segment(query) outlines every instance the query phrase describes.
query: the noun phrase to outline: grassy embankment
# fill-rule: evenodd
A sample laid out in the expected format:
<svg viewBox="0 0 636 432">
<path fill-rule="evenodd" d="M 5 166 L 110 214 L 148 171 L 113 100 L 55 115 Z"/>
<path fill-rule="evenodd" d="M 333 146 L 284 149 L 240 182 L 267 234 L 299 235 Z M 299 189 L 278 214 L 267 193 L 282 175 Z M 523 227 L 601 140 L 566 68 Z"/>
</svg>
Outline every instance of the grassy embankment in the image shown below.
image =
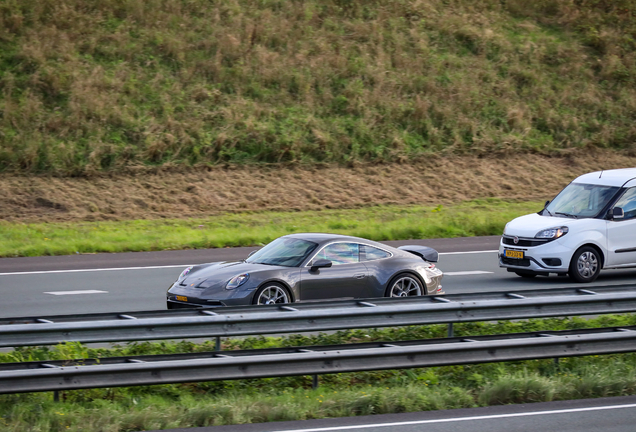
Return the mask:
<svg viewBox="0 0 636 432">
<path fill-rule="evenodd" d="M 50 393 L 40 393 L 0 396 L 0 423 L 5 431 L 105 431 L 113 432 L 305 419 L 457 408 L 636 394 L 636 354 L 626 354 L 560 359 L 557 364 L 553 359 L 417 369 L 323 375 L 318 390 L 311 390 L 311 377 L 292 377 L 121 388 L 63 391 L 60 402 L 54 403 Z M 224 350 L 364 342 L 419 339 L 445 336 L 446 326 L 436 325 L 377 330 L 372 329 L 306 336 L 297 335 L 284 338 L 251 338 L 240 340 L 224 340 Z M 204 351 L 213 351 L 214 341 L 200 345 L 189 343 L 139 343 L 113 349 L 92 349 L 76 344 L 61 345 L 54 348 L 22 348 L 12 353 L 0 354 L 0 362 L 59 359 L 95 358 L 112 356 Z M 455 325 L 456 336 L 463 336 L 594 327 L 636 325 L 636 315 L 602 317 L 586 320 L 580 318 L 536 320 L 525 322 L 469 323 Z"/>
<path fill-rule="evenodd" d="M 171 167 L 226 163 L 315 162 L 342 163 L 404 161 L 432 153 L 449 152 L 482 156 L 512 152 L 541 152 L 551 154 L 592 146 L 634 150 L 636 99 L 636 9 L 634 0 L 506 0 L 287 1 L 283 0 L 190 1 L 176 0 L 86 2 L 82 0 L 7 0 L 0 5 L 0 172 L 79 176 L 156 166 Z"/>
</svg>

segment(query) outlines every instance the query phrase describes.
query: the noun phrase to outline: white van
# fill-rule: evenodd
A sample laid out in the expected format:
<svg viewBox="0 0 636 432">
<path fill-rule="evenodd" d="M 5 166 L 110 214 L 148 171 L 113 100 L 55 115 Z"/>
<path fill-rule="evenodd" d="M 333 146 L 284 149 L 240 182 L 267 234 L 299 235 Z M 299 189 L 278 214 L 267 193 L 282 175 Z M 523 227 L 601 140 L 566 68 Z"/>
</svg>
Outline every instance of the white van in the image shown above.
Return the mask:
<svg viewBox="0 0 636 432">
<path fill-rule="evenodd" d="M 577 178 L 562 190 L 552 201 L 548 201 L 542 211 L 517 218 L 507 224 L 500 242 L 499 255 L 500 266 L 523 277 L 531 277 L 553 273 L 561 275 L 567 274 L 576 282 L 591 282 L 597 278 L 601 269 L 614 269 L 636 267 L 636 168 L 626 168 L 588 173 Z"/>
</svg>

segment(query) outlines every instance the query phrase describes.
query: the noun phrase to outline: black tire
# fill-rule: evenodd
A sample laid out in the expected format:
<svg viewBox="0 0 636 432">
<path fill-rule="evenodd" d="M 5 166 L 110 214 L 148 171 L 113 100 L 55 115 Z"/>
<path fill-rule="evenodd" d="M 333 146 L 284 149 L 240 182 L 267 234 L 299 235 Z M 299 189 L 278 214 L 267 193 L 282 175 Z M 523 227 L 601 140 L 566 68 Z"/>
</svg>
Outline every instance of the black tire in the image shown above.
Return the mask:
<svg viewBox="0 0 636 432">
<path fill-rule="evenodd" d="M 273 283 L 267 283 L 258 289 L 253 300 L 253 304 L 257 305 L 274 304 L 285 304 L 291 302 L 291 296 L 286 288 L 280 284 L 272 282 Z"/>
<path fill-rule="evenodd" d="M 518 276 L 525 278 L 533 278 L 537 276 L 537 274 L 536 273 L 520 271 L 515 271 L 515 274 Z"/>
<path fill-rule="evenodd" d="M 393 278 L 387 287 L 385 294 L 386 297 L 399 297 L 420 296 L 427 293 L 426 289 L 423 285 L 419 278 L 409 273 L 402 273 Z"/>
<path fill-rule="evenodd" d="M 597 249 L 589 246 L 583 246 L 574 253 L 571 260 L 568 273 L 571 279 L 580 283 L 588 283 L 594 281 L 599 275 L 602 265 L 602 260 L 601 255 Z"/>
</svg>

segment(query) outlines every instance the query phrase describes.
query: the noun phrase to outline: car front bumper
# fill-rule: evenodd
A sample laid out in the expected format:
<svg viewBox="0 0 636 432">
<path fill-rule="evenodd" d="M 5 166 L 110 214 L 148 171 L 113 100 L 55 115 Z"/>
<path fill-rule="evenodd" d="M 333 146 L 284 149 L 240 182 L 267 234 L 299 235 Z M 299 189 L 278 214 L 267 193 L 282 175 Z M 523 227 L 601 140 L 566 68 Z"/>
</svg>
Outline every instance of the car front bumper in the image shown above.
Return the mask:
<svg viewBox="0 0 636 432">
<path fill-rule="evenodd" d="M 167 305 L 168 309 L 188 308 L 207 308 L 229 306 L 238 306 L 251 305 L 255 289 L 247 290 L 240 289 L 232 290 L 225 290 L 220 292 L 220 295 L 208 298 L 203 296 L 203 289 L 180 286 L 176 283 L 167 291 Z"/>
<path fill-rule="evenodd" d="M 509 269 L 508 271 L 530 272 L 540 274 L 545 274 L 554 273 L 563 274 L 569 272 L 569 266 L 573 251 L 571 248 L 564 245 L 558 240 L 552 241 L 535 246 L 521 246 L 506 244 L 504 242 L 504 237 L 501 238 L 499 249 L 498 258 L 500 267 Z M 506 250 L 519 252 L 523 252 L 523 258 L 510 258 L 505 255 Z"/>
</svg>

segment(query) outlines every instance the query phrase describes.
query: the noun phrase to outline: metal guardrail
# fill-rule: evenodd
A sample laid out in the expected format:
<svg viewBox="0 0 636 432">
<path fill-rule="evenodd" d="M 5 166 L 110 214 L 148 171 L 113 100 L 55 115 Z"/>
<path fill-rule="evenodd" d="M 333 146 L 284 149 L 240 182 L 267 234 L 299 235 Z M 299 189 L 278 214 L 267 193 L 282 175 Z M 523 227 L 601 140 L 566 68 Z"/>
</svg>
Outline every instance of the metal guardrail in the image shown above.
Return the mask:
<svg viewBox="0 0 636 432">
<path fill-rule="evenodd" d="M 16 363 L 0 365 L 0 393 L 12 393 L 124 386 L 164 384 L 186 382 L 319 374 L 463 364 L 630 352 L 636 351 L 636 327 L 554 332 L 539 332 L 522 334 L 403 342 L 296 348 L 228 352 L 224 355 L 218 352 L 92 360 L 81 360 L 70 362 L 52 362 Z"/>
<path fill-rule="evenodd" d="M 12 347 L 56 344 L 68 341 L 77 341 L 81 343 L 239 336 L 261 334 L 284 333 L 431 324 L 447 324 L 476 321 L 522 319 L 561 316 L 631 312 L 636 310 L 636 285 L 608 286 L 589 286 L 584 289 L 572 288 L 496 292 L 403 298 L 374 299 L 312 303 L 296 303 L 284 305 L 233 307 L 100 314 L 0 319 L 0 347 Z"/>
</svg>

